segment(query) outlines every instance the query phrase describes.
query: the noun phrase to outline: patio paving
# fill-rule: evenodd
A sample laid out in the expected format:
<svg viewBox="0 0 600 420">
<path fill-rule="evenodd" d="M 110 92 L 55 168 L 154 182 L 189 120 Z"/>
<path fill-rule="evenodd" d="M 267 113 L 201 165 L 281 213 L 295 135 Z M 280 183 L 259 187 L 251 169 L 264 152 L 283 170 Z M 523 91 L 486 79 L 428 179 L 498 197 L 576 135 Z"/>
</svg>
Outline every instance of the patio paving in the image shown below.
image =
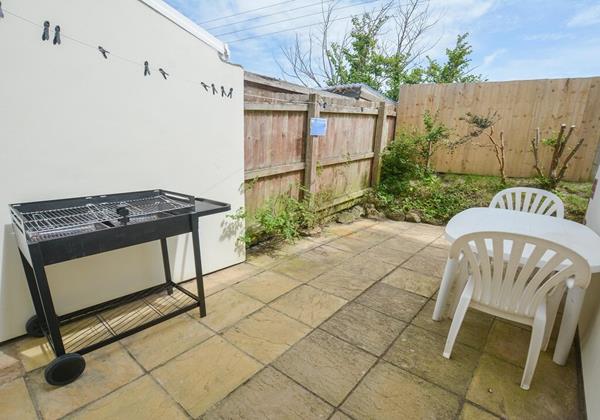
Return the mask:
<svg viewBox="0 0 600 420">
<path fill-rule="evenodd" d="M 272 250 L 249 253 L 247 262 L 205 277 L 208 315 L 201 319 L 195 310 L 87 355 L 87 369 L 79 380 L 60 389 L 45 384 L 42 367 L 53 358 L 43 339 L 22 338 L 0 346 L 0 419 L 70 418 L 85 419 L 125 418 L 288 419 L 570 419 L 585 418 L 579 407 L 578 374 L 573 351 L 565 368 L 552 363 L 553 340 L 549 351 L 542 354 L 529 392 L 519 388 L 529 337 L 528 329 L 475 311 L 469 311 L 457 340 L 451 361 L 441 357 L 450 321 L 434 322 L 431 317 L 448 246 L 441 227 L 410 223 L 361 219 L 353 224 L 328 226 L 319 237 L 309 238 Z M 184 285 L 192 291 L 196 288 L 193 281 Z"/>
</svg>

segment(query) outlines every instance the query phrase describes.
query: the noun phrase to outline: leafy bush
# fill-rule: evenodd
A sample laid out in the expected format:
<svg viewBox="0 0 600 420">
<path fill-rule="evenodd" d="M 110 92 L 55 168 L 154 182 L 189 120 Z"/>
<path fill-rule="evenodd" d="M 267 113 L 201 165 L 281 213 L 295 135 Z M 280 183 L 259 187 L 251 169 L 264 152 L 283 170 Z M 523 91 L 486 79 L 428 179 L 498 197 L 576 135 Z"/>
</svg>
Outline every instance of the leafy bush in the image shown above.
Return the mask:
<svg viewBox="0 0 600 420">
<path fill-rule="evenodd" d="M 438 114 L 431 114 L 430 111 L 426 110 L 423 117 L 423 120 L 425 131 L 422 135 L 416 137 L 418 147 L 420 151 L 420 156 L 426 167 L 429 171 L 431 168 L 431 159 L 437 147 L 440 143 L 448 140 L 451 132 L 444 124 L 438 121 Z"/>
<path fill-rule="evenodd" d="M 317 213 L 313 210 L 313 206 L 308 199 L 297 200 L 289 195 L 281 195 L 267 201 L 263 206 L 256 210 L 254 214 L 250 216 L 242 209 L 230 217 L 233 219 L 246 219 L 246 230 L 244 235 L 241 239 L 246 246 L 251 246 L 263 241 L 274 240 L 276 241 L 281 240 L 292 241 L 300 236 L 303 231 L 314 227 L 318 220 Z"/>
<path fill-rule="evenodd" d="M 380 184 L 386 193 L 397 194 L 403 191 L 406 187 L 406 183 L 413 179 L 420 179 L 429 175 L 429 171 L 425 167 L 420 164 L 416 158 L 419 154 L 418 136 L 413 133 L 402 132 L 396 138 L 385 150 L 382 157 L 381 178 Z"/>
</svg>

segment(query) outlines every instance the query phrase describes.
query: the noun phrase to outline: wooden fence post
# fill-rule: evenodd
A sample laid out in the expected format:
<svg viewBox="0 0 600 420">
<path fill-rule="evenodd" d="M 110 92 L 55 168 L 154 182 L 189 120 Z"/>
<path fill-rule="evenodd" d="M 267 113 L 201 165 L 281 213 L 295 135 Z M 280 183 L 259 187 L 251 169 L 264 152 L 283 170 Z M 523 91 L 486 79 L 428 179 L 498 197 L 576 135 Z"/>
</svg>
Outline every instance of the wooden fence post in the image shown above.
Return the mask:
<svg viewBox="0 0 600 420">
<path fill-rule="evenodd" d="M 387 133 L 387 113 L 386 102 L 383 101 L 379 103 L 379 108 L 374 139 L 374 148 L 373 150 L 374 154 L 371 169 L 371 187 L 375 187 L 380 183 L 381 169 L 381 159 L 382 153 L 386 145 Z"/>
<path fill-rule="evenodd" d="M 309 97 L 305 143 L 305 162 L 304 185 L 307 194 L 312 196 L 316 191 L 317 163 L 317 137 L 310 135 L 310 124 L 311 118 L 316 118 L 320 116 L 320 109 L 319 94 L 310 94 Z"/>
</svg>

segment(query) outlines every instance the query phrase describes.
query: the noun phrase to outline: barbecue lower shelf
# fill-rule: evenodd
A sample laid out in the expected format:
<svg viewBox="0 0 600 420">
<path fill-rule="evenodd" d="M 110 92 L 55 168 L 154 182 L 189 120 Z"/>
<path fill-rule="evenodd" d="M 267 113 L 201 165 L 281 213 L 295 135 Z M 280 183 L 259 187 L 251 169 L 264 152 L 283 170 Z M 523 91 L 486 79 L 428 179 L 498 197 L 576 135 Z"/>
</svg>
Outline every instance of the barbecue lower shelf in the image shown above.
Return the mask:
<svg viewBox="0 0 600 420">
<path fill-rule="evenodd" d="M 147 289 L 77 312 L 59 317 L 61 334 L 66 353 L 84 354 L 171 318 L 195 308 L 199 307 L 199 298 L 178 284 L 171 283 L 161 285 Z"/>
</svg>

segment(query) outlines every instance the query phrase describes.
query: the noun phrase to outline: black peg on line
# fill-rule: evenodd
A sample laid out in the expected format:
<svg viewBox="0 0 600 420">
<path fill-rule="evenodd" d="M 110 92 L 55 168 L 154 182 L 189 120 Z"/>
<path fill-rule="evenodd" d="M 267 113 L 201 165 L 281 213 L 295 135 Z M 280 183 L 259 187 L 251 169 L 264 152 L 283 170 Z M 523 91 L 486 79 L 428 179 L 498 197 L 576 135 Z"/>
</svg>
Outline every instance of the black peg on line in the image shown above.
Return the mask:
<svg viewBox="0 0 600 420">
<path fill-rule="evenodd" d="M 204 82 L 200 82 L 201 84 L 208 93 L 208 90 L 209 86 L 205 83 Z"/>
<path fill-rule="evenodd" d="M 149 63 L 150 62 L 146 61 L 144 63 L 144 76 L 148 76 L 151 75 L 150 69 L 149 67 Z"/>
<path fill-rule="evenodd" d="M 55 26 L 55 32 L 53 40 L 53 45 L 60 45 L 61 43 L 60 30 L 61 32 L 60 26 L 56 25 L 58 26 Z"/>
<path fill-rule="evenodd" d="M 42 40 L 45 41 L 49 40 L 49 33 L 50 23 L 49 21 L 45 21 L 43 25 L 44 27 L 43 31 Z"/>
<path fill-rule="evenodd" d="M 233 87 L 232 89 L 231 87 L 227 95 L 228 98 L 232 98 L 233 91 Z"/>
<path fill-rule="evenodd" d="M 221 96 L 223 97 L 227 96 L 227 94 L 225 90 L 224 86 L 221 86 Z"/>
<path fill-rule="evenodd" d="M 214 83 L 211 84 L 213 96 L 214 95 L 218 93 L 218 91 L 215 86 Z"/>
<path fill-rule="evenodd" d="M 167 80 L 167 79 L 169 75 L 164 69 L 160 68 L 159 67 L 159 71 L 165 80 Z"/>
<path fill-rule="evenodd" d="M 2 3 L 0 0 L 0 18 L 4 18 L 4 14 L 2 8 Z"/>
<path fill-rule="evenodd" d="M 108 54 L 110 54 L 110 52 L 105 49 L 101 46 L 98 46 L 98 49 L 99 51 L 105 59 L 108 59 Z"/>
</svg>

